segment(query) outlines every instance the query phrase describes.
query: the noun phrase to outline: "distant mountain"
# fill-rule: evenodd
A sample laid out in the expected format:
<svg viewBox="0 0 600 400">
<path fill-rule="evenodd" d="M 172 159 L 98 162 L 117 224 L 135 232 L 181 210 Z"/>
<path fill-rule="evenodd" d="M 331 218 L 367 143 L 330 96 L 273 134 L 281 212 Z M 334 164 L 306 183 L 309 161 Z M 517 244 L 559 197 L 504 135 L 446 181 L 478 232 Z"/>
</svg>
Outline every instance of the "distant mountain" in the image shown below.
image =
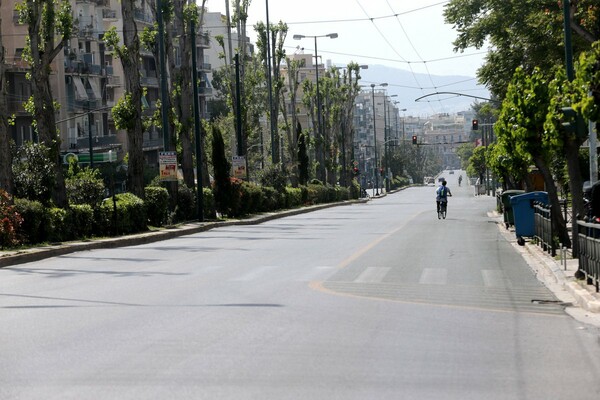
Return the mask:
<svg viewBox="0 0 600 400">
<path fill-rule="evenodd" d="M 452 94 L 444 94 L 426 97 L 415 103 L 416 99 L 426 95 L 438 92 L 453 92 L 465 95 L 489 98 L 489 92 L 484 86 L 478 85 L 476 78 L 467 76 L 450 76 L 430 75 L 417 73 L 413 75 L 411 71 L 379 65 L 369 65 L 369 69 L 361 70 L 361 79 L 359 84 L 364 85 L 366 90 L 370 90 L 370 84 L 388 83 L 387 89 L 388 95 L 398 95 L 392 99 L 399 102 L 398 108 L 407 108 L 406 115 L 423 116 L 432 115 L 438 113 L 453 113 L 469 110 L 474 102 L 481 101 L 471 97 L 460 96 Z"/>
</svg>

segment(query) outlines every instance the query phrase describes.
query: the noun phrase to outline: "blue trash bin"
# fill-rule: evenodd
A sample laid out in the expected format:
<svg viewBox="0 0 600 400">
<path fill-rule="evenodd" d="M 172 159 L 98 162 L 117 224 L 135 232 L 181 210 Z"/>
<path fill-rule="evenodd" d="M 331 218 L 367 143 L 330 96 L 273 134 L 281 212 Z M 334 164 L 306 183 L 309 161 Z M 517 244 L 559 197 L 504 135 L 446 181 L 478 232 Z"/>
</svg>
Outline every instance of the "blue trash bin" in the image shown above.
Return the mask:
<svg viewBox="0 0 600 400">
<path fill-rule="evenodd" d="M 532 237 L 535 235 L 534 212 L 534 202 L 539 202 L 548 205 L 548 196 L 547 192 L 539 191 L 529 192 L 510 197 L 510 202 L 513 212 L 515 231 L 518 244 L 524 245 L 524 241 L 523 237 Z"/>
</svg>

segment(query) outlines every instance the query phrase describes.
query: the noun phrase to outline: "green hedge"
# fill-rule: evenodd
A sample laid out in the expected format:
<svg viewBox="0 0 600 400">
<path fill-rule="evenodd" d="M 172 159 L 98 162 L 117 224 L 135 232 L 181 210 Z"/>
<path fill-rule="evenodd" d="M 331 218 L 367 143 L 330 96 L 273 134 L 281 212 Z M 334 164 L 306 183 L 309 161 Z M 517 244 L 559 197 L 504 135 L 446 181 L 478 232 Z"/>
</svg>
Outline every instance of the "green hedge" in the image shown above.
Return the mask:
<svg viewBox="0 0 600 400">
<path fill-rule="evenodd" d="M 169 198 L 169 194 L 166 188 L 155 186 L 149 186 L 145 188 L 145 198 L 144 202 L 148 223 L 152 226 L 161 227 L 166 221 L 168 216 Z"/>
<path fill-rule="evenodd" d="M 112 227 L 113 234 L 128 234 L 147 230 L 147 220 L 144 202 L 138 197 L 130 193 L 115 194 L 116 200 L 116 215 L 114 215 L 114 207 L 112 198 L 105 199 L 100 207 L 100 211 L 97 216 L 103 226 Z"/>
</svg>

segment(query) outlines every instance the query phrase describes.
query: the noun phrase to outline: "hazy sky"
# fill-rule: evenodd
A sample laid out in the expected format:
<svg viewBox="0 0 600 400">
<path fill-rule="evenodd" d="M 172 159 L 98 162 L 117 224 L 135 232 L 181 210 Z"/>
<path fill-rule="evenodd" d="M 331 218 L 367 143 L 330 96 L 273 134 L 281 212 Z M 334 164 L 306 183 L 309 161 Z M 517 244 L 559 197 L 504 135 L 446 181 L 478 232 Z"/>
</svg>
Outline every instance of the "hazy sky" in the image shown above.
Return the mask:
<svg viewBox="0 0 600 400">
<path fill-rule="evenodd" d="M 280 20 L 288 24 L 289 30 L 285 45 L 289 54 L 304 48 L 304 53 L 314 53 L 314 39 L 293 40 L 293 35 L 298 34 L 309 36 L 323 35 L 336 32 L 338 39 L 318 38 L 318 54 L 324 61 L 329 60 L 338 65 L 344 65 L 351 61 L 371 65 L 383 65 L 416 73 L 430 75 L 456 75 L 474 77 L 485 55 L 486 49 L 477 50 L 471 49 L 463 53 L 454 53 L 452 42 L 457 36 L 451 26 L 444 23 L 443 10 L 448 1 L 432 0 L 269 0 L 269 23 L 276 23 Z M 266 21 L 266 0 L 252 0 L 249 11 L 248 24 L 250 35 L 254 39 L 252 26 L 258 21 Z M 409 86 L 420 89 L 422 93 L 443 90 L 435 87 L 436 79 L 422 78 L 405 82 L 387 82 L 392 84 Z M 209 11 L 225 13 L 225 0 L 208 0 L 206 4 Z M 470 94 L 485 97 L 486 91 L 482 89 L 481 93 L 474 93 L 471 88 Z M 453 91 L 460 92 L 460 84 L 452 87 Z"/>
</svg>

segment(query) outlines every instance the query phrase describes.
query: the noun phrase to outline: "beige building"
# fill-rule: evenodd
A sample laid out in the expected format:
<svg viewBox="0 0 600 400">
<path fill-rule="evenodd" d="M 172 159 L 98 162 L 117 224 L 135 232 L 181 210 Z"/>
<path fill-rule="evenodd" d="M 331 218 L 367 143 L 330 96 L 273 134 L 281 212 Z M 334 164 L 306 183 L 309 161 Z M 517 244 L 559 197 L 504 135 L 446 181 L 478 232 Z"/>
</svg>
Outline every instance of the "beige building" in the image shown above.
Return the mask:
<svg viewBox="0 0 600 400">
<path fill-rule="evenodd" d="M 119 0 L 71 0 L 72 11 L 74 18 L 74 32 L 52 64 L 52 75 L 51 88 L 54 99 L 60 106 L 56 118 L 61 138 L 61 150 L 65 153 L 73 153 L 80 156 L 80 161 L 89 160 L 90 141 L 97 163 L 107 159 L 108 152 L 116 153 L 121 159 L 127 151 L 125 132 L 117 130 L 111 115 L 111 109 L 124 93 L 123 71 L 120 62 L 102 40 L 104 33 L 113 26 L 122 33 L 121 5 Z M 2 2 L 0 10 L 2 14 L 2 29 L 6 61 L 9 66 L 8 72 L 10 111 L 16 117 L 12 133 L 17 146 L 36 138 L 31 124 L 32 118 L 24 109 L 23 104 L 31 95 L 30 85 L 25 76 L 30 66 L 21 58 L 27 35 L 27 27 L 19 24 L 15 6 L 21 0 L 8 0 Z M 153 54 L 142 49 L 142 66 L 140 71 L 143 86 L 148 90 L 143 101 L 148 113 L 154 112 L 159 96 L 159 69 Z M 154 126 L 145 132 L 143 145 L 146 161 L 151 164 L 157 163 L 157 154 L 163 147 L 162 131 Z M 136 0 L 137 7 L 134 15 L 139 31 L 154 24 L 155 19 L 150 7 L 154 3 L 149 0 Z M 197 51 L 200 61 L 203 50 L 208 47 L 208 34 L 197 35 Z M 198 74 L 205 86 L 207 64 L 198 62 Z M 201 101 L 206 93 L 201 90 Z"/>
</svg>

